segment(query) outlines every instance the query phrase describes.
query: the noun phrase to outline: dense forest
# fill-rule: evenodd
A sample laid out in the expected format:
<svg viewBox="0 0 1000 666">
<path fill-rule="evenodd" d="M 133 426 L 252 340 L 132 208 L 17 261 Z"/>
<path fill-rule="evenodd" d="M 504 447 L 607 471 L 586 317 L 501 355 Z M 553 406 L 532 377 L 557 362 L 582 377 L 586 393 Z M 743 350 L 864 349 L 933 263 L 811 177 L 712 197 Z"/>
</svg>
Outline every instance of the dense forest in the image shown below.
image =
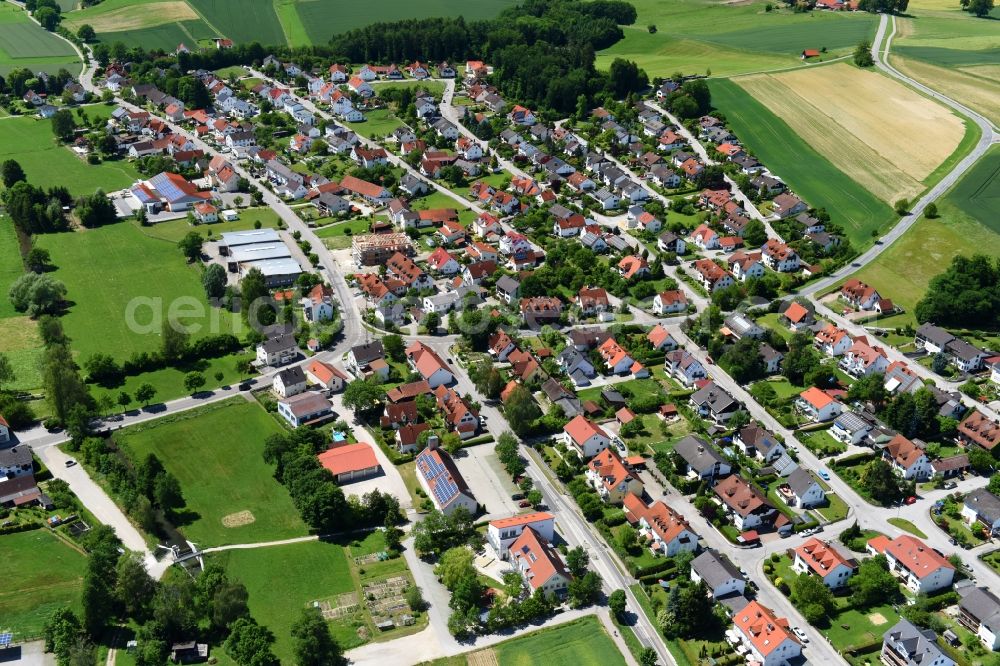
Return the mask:
<svg viewBox="0 0 1000 666">
<path fill-rule="evenodd" d="M 495 68 L 491 81 L 509 101 L 529 106 L 537 112 L 563 115 L 577 109 L 581 95 L 588 106 L 602 101 L 608 96 L 619 98 L 648 86 L 648 76 L 629 61 L 615 60 L 609 73 L 595 70 L 595 52 L 613 44 L 624 36 L 620 26 L 635 23 L 636 9 L 622 0 L 594 0 L 586 3 L 573 0 L 528 0 L 505 10 L 495 20 L 467 21 L 461 17 L 408 20 L 372 24 L 334 37 L 328 45 L 292 48 L 286 46 L 266 47 L 256 43 L 238 45 L 230 49 L 177 54 L 176 61 L 181 72 L 197 69 L 217 69 L 232 65 L 260 63 L 268 53 L 284 60 L 293 60 L 304 69 L 325 68 L 332 62 L 408 63 L 417 60 L 433 63 L 451 61 L 460 69 L 468 59 L 484 60 Z M 100 43 L 94 46 L 94 56 L 102 66 L 113 60 L 133 62 L 133 79 L 167 68 L 174 56 L 121 45 Z"/>
</svg>

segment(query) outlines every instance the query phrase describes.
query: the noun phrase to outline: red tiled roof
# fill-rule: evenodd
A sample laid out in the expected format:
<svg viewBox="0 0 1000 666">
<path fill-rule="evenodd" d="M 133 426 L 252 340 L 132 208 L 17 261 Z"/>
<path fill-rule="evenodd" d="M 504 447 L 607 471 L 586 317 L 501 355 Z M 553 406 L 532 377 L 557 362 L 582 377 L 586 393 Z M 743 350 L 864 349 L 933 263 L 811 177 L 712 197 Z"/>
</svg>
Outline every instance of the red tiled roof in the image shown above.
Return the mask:
<svg viewBox="0 0 1000 666">
<path fill-rule="evenodd" d="M 328 470 L 335 475 L 366 470 L 379 465 L 376 455 L 369 444 L 359 443 L 332 448 L 318 455 L 319 462 Z"/>
</svg>

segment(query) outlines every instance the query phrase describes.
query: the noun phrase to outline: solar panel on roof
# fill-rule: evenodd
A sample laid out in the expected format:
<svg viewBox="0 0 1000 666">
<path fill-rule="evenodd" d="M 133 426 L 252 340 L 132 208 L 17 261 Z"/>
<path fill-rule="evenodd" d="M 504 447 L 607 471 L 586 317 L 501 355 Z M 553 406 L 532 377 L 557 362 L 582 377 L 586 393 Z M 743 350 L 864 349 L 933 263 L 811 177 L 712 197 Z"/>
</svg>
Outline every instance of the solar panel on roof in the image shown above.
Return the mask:
<svg viewBox="0 0 1000 666">
<path fill-rule="evenodd" d="M 0 633 L 0 648 L 6 648 L 12 643 L 13 639 L 13 634 L 10 632 L 6 632 L 4 633 Z"/>
</svg>

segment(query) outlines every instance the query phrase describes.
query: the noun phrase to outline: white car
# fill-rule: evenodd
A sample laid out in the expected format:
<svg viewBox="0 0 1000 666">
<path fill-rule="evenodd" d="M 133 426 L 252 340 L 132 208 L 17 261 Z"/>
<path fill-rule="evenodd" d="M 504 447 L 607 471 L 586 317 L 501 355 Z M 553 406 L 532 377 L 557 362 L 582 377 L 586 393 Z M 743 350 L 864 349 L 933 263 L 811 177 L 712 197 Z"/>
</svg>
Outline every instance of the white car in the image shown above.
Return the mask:
<svg viewBox="0 0 1000 666">
<path fill-rule="evenodd" d="M 801 628 L 797 627 L 793 627 L 793 631 L 799 640 L 804 644 L 809 643 L 809 638 Z"/>
</svg>

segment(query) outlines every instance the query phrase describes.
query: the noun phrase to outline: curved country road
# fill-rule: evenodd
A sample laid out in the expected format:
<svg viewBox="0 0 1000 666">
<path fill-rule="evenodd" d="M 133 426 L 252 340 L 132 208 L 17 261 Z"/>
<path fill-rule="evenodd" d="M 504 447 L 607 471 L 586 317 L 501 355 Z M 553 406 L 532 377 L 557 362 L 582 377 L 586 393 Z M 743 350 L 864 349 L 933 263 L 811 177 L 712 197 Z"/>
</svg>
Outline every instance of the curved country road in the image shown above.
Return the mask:
<svg viewBox="0 0 1000 666">
<path fill-rule="evenodd" d="M 831 287 L 836 283 L 872 261 L 901 236 L 917 221 L 927 205 L 941 197 L 983 156 L 992 144 L 1000 142 L 1000 134 L 989 120 L 960 103 L 899 72 L 886 61 L 896 29 L 896 19 L 883 14 L 872 47 L 872 53 L 876 66 L 890 76 L 931 97 L 968 118 L 980 128 L 981 136 L 974 148 L 946 175 L 911 205 L 910 210 L 881 240 L 849 264 L 830 275 L 809 285 L 798 293 L 804 296 L 812 296 Z M 891 20 L 892 32 L 886 38 L 886 30 Z"/>
</svg>

